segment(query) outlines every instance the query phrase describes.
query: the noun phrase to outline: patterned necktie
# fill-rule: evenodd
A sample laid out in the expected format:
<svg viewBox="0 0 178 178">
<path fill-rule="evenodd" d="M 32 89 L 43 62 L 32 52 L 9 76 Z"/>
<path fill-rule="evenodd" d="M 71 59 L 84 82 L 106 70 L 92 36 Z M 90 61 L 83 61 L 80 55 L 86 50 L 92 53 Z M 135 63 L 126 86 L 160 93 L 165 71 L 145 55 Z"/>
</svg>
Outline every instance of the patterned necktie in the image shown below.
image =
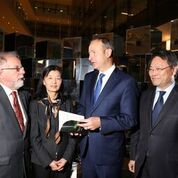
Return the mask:
<svg viewBox="0 0 178 178">
<path fill-rule="evenodd" d="M 96 86 L 94 90 L 94 96 L 93 100 L 94 98 L 94 104 L 96 102 L 100 94 L 102 85 L 102 78 L 106 75 L 102 73 L 100 73 L 98 80 L 96 84 Z"/>
<path fill-rule="evenodd" d="M 156 124 L 158 117 L 159 114 L 162 108 L 164 103 L 163 99 L 163 95 L 167 92 L 163 91 L 160 91 L 159 93 L 159 97 L 156 103 L 152 112 L 152 127 Z"/>
<path fill-rule="evenodd" d="M 17 94 L 16 91 L 14 91 L 12 92 L 13 102 L 13 106 L 15 113 L 16 116 L 21 130 L 23 133 L 25 126 L 24 125 L 22 112 L 17 98 Z"/>
</svg>

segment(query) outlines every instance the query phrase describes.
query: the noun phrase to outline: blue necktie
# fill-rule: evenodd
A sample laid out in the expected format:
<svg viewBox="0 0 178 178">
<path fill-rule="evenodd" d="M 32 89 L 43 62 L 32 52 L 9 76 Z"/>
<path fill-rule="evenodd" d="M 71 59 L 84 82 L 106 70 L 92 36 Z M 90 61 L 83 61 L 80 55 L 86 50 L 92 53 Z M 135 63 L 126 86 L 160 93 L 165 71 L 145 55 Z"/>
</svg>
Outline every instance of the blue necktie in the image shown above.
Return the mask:
<svg viewBox="0 0 178 178">
<path fill-rule="evenodd" d="M 163 99 L 163 95 L 167 92 L 163 91 L 160 91 L 158 100 L 157 101 L 152 112 L 152 127 L 156 124 L 158 117 L 159 114 L 162 108 L 164 103 Z"/>
<path fill-rule="evenodd" d="M 94 96 L 93 100 L 94 98 L 94 104 L 96 102 L 100 94 L 102 85 L 102 78 L 106 75 L 102 73 L 101 74 L 100 72 L 99 77 L 94 90 Z"/>
</svg>

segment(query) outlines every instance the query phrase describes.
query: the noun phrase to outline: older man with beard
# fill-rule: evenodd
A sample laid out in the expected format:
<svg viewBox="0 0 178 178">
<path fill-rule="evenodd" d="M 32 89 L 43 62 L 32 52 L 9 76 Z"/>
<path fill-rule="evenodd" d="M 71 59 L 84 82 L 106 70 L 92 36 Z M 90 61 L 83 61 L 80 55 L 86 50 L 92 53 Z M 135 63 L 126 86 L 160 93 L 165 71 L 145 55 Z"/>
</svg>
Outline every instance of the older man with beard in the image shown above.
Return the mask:
<svg viewBox="0 0 178 178">
<path fill-rule="evenodd" d="M 25 72 L 20 60 L 16 52 L 0 52 L 0 140 L 1 144 L 0 149 L 0 178 L 22 178 L 26 177 L 25 166 L 26 159 L 27 155 L 27 149 L 28 139 L 27 134 L 28 126 L 27 109 L 28 105 L 27 105 L 29 97 L 23 92 L 18 92 L 18 89 L 24 85 L 24 76 Z"/>
</svg>

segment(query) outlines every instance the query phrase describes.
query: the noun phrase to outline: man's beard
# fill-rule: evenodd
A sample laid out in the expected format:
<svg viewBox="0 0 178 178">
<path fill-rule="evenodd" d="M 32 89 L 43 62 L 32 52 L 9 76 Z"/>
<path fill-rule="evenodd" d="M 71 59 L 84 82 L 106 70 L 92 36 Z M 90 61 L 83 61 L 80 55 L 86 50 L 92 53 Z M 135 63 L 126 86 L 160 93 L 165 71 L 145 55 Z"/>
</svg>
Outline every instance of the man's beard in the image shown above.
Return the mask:
<svg viewBox="0 0 178 178">
<path fill-rule="evenodd" d="M 24 80 L 22 79 L 20 80 L 18 80 L 15 84 L 15 86 L 14 86 L 16 90 L 20 88 L 24 85 Z"/>
</svg>

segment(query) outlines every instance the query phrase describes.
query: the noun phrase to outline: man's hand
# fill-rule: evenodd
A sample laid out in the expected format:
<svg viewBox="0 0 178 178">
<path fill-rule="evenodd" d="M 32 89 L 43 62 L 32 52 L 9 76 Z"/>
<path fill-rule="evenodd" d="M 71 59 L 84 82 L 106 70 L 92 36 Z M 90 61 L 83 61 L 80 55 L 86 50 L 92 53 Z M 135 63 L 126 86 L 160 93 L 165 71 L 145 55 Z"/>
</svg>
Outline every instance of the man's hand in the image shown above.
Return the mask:
<svg viewBox="0 0 178 178">
<path fill-rule="evenodd" d="M 135 173 L 135 161 L 134 160 L 130 160 L 128 164 L 129 171 L 132 171 L 130 172 Z"/>
<path fill-rule="evenodd" d="M 82 127 L 86 130 L 94 130 L 100 128 L 101 124 L 101 122 L 100 117 L 92 117 L 85 119 L 85 121 L 86 122 L 77 124 L 78 126 Z"/>
</svg>

